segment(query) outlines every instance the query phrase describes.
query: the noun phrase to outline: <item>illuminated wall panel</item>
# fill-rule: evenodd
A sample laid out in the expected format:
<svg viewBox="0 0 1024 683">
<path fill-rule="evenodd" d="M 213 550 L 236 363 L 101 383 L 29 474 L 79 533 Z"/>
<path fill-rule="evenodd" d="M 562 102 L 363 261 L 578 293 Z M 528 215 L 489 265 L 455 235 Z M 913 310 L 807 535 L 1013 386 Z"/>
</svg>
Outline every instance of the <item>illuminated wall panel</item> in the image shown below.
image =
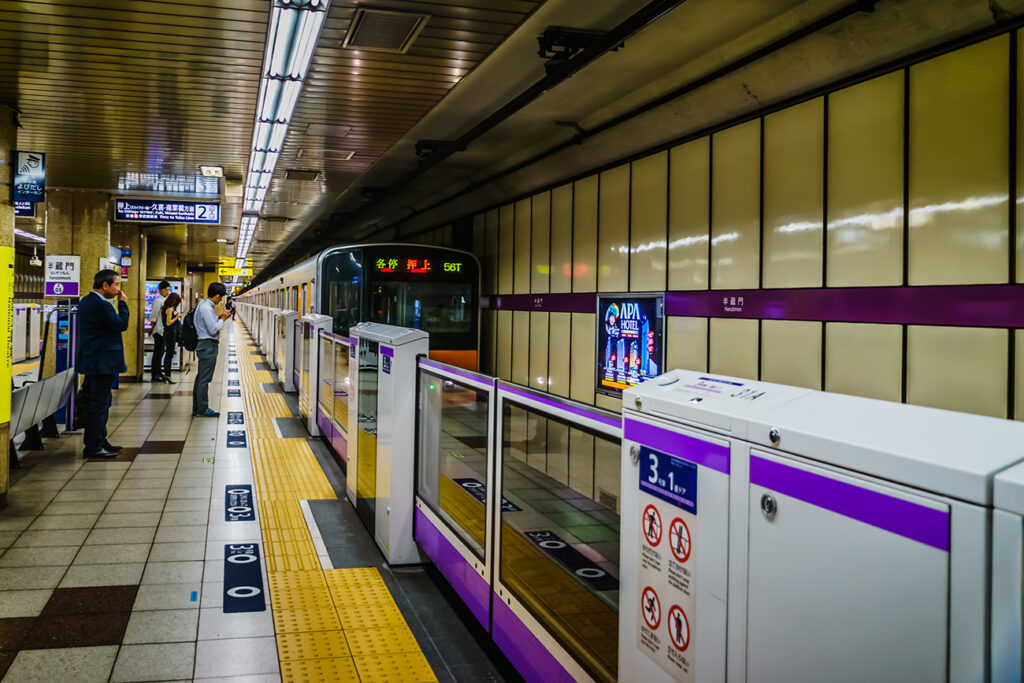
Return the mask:
<svg viewBox="0 0 1024 683">
<path fill-rule="evenodd" d="M 598 177 L 594 175 L 574 183 L 573 212 L 573 291 L 589 292 L 597 290 L 597 227 L 598 205 Z"/>
<path fill-rule="evenodd" d="M 818 98 L 766 116 L 764 125 L 763 286 L 767 288 L 790 287 L 817 287 L 822 285 L 824 150 L 824 99 Z"/>
<path fill-rule="evenodd" d="M 564 185 L 551 191 L 551 270 L 550 291 L 559 293 L 572 291 L 573 235 L 573 185 Z"/>
<path fill-rule="evenodd" d="M 702 371 L 707 371 L 707 351 L 708 319 L 704 318 L 673 316 L 668 316 L 666 320 L 666 340 L 665 371 L 676 369 L 684 369 Z"/>
<path fill-rule="evenodd" d="M 630 211 L 630 291 L 660 291 L 666 288 L 666 243 L 668 176 L 668 160 L 669 152 L 665 151 L 633 162 L 632 169 Z"/>
<path fill-rule="evenodd" d="M 598 262 L 598 291 L 624 291 L 628 289 L 629 245 L 629 203 L 630 167 L 625 165 L 600 173 L 599 194 Z"/>
<path fill-rule="evenodd" d="M 902 326 L 896 325 L 858 324 L 854 323 L 826 323 L 826 382 L 825 391 L 840 393 L 897 402 L 901 401 L 902 385 Z"/>
<path fill-rule="evenodd" d="M 909 285 L 1007 282 L 1008 267 L 1009 53 L 1009 37 L 1004 35 L 927 61 L 910 68 L 909 247 Z"/>
<path fill-rule="evenodd" d="M 571 373 L 570 398 L 591 404 L 594 402 L 596 369 L 595 360 L 596 333 L 595 328 L 595 314 L 575 313 L 572 316 L 570 369 Z"/>
<path fill-rule="evenodd" d="M 668 228 L 668 255 L 669 263 L 668 288 L 672 290 L 707 289 L 708 285 L 710 179 L 710 137 L 705 137 L 673 148 L 670 153 Z"/>
<path fill-rule="evenodd" d="M 551 192 L 543 192 L 533 197 L 531 213 L 532 217 L 531 237 L 532 265 L 530 291 L 534 293 L 545 293 L 549 292 L 550 274 L 550 222 Z"/>
<path fill-rule="evenodd" d="M 496 376 L 502 379 L 511 380 L 511 363 L 513 335 L 513 311 L 497 311 L 496 342 L 496 355 L 495 362 Z"/>
<path fill-rule="evenodd" d="M 829 94 L 828 113 L 828 214 L 827 220 L 828 286 L 847 286 L 901 285 L 903 275 L 903 166 L 904 72 L 896 72 Z"/>
<path fill-rule="evenodd" d="M 513 327 L 511 380 L 516 383 L 525 385 L 529 384 L 530 330 L 530 311 L 513 311 Z"/>
<path fill-rule="evenodd" d="M 530 312 L 529 348 L 529 361 L 528 384 L 532 388 L 543 391 L 548 391 L 548 352 L 549 344 L 548 329 L 549 314 L 542 312 Z"/>
<path fill-rule="evenodd" d="M 570 360 L 567 356 L 570 348 L 571 332 L 571 313 L 552 313 L 550 317 L 549 342 L 549 389 L 552 393 L 567 397 L 570 393 Z"/>
<path fill-rule="evenodd" d="M 761 331 L 761 377 L 763 381 L 815 389 L 821 389 L 822 329 L 822 323 L 810 321 L 763 320 Z"/>
<path fill-rule="evenodd" d="M 758 321 L 754 320 L 711 318 L 710 323 L 710 337 L 709 372 L 750 379 L 757 379 L 759 347 L 758 336 Z"/>
<path fill-rule="evenodd" d="M 711 284 L 713 289 L 756 288 L 759 283 L 760 197 L 760 121 L 754 120 L 715 134 L 712 141 L 712 214 L 711 249 Z"/>
<path fill-rule="evenodd" d="M 531 202 L 528 198 L 516 202 L 514 206 L 514 247 L 515 251 L 513 268 L 514 274 L 514 293 L 519 294 L 529 293 L 531 280 Z"/>
<path fill-rule="evenodd" d="M 1007 417 L 1008 331 L 996 329 L 911 326 L 908 331 L 907 354 L 907 399 L 910 403 L 998 417 Z"/>
<path fill-rule="evenodd" d="M 514 278 L 514 239 L 515 235 L 514 228 L 514 204 L 509 204 L 499 208 L 499 261 L 498 294 L 513 294 Z"/>
<path fill-rule="evenodd" d="M 482 266 L 485 262 L 486 257 L 485 250 L 485 218 L 484 214 L 477 214 L 473 216 L 472 227 L 472 242 L 473 246 L 472 251 Z"/>
<path fill-rule="evenodd" d="M 572 429 L 569 433 L 569 486 L 578 492 L 586 496 L 592 496 L 594 484 L 594 464 L 595 450 L 594 437 L 578 429 Z"/>
<path fill-rule="evenodd" d="M 483 285 L 484 293 L 489 294 L 497 293 L 499 269 L 499 258 L 498 254 L 500 245 L 499 211 L 495 209 L 485 213 L 485 258 L 483 264 Z"/>
<path fill-rule="evenodd" d="M 496 375 L 496 355 L 497 341 L 496 337 L 497 311 L 486 309 L 481 311 L 481 372 L 492 375 Z"/>
</svg>

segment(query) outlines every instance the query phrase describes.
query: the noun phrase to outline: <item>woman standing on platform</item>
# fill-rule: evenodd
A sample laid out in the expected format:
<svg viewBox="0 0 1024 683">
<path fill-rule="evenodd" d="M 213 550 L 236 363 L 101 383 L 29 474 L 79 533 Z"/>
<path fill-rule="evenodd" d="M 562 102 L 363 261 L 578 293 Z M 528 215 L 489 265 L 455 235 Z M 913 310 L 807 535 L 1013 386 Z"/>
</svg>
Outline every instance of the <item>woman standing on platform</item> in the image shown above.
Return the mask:
<svg viewBox="0 0 1024 683">
<path fill-rule="evenodd" d="M 182 314 L 178 313 L 177 309 L 181 302 L 181 296 L 176 293 L 171 293 L 164 302 L 161 311 L 163 317 L 164 339 L 163 373 L 160 380 L 171 384 L 171 374 L 173 358 L 180 338 L 182 325 L 181 320 Z"/>
</svg>

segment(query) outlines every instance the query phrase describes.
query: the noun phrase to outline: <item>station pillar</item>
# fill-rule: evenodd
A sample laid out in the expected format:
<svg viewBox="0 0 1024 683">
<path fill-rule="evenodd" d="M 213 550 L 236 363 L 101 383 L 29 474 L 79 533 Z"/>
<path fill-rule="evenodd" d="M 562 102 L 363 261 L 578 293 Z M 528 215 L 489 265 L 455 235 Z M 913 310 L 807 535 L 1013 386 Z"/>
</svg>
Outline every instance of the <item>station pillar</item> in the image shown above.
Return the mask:
<svg viewBox="0 0 1024 683">
<path fill-rule="evenodd" d="M 131 251 L 131 261 L 126 272 L 122 272 L 121 286 L 127 297 L 130 314 L 129 326 L 122 336 L 127 371 L 121 376 L 122 382 L 126 379 L 140 381 L 146 374 L 144 367 L 144 336 L 145 294 L 146 262 L 145 235 L 137 224 L 125 224 L 117 223 L 112 230 L 112 245 Z"/>
<path fill-rule="evenodd" d="M 46 211 L 47 253 L 54 255 L 80 255 L 80 274 L 79 292 L 82 297 L 91 290 L 94 275 L 99 270 L 100 260 L 109 258 L 111 201 L 110 195 L 104 192 L 84 191 L 49 190 L 47 194 Z"/>
<path fill-rule="evenodd" d="M 6 391 L 12 384 L 12 342 L 14 279 L 14 209 L 11 199 L 13 176 L 14 152 L 16 145 L 16 112 L 0 104 L 0 382 L 6 383 L 0 389 L 0 509 L 6 506 L 9 486 L 11 410 L 11 394 Z"/>
</svg>

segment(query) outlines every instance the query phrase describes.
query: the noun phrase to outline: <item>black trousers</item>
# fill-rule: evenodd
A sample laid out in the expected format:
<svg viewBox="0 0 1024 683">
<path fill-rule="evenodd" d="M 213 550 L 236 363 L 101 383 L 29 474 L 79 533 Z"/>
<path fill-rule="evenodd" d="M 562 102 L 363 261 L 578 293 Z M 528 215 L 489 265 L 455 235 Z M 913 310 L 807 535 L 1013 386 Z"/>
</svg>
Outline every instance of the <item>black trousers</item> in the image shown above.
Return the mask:
<svg viewBox="0 0 1024 683">
<path fill-rule="evenodd" d="M 164 353 L 163 364 L 163 374 L 167 376 L 171 375 L 173 359 L 178 340 L 177 335 L 177 330 L 173 328 L 166 329 L 163 338 Z"/>
<path fill-rule="evenodd" d="M 162 363 L 164 355 L 164 336 L 161 334 L 154 334 L 154 347 L 151 359 L 151 375 L 153 379 L 159 378 L 162 372 Z"/>
<path fill-rule="evenodd" d="M 115 374 L 105 374 L 103 375 L 89 375 L 84 379 L 88 384 L 88 394 L 89 398 L 88 411 L 85 421 L 84 447 L 85 453 L 93 453 L 98 451 L 106 441 L 106 426 L 109 410 L 112 400 L 112 386 L 115 378 Z"/>
</svg>

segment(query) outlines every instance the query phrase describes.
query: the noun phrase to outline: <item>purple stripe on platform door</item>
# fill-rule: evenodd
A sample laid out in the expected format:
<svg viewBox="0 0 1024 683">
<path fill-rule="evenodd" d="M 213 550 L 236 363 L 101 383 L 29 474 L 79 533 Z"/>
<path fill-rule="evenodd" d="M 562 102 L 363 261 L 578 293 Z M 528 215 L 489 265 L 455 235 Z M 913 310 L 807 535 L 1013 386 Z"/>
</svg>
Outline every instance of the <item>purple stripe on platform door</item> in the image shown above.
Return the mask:
<svg viewBox="0 0 1024 683">
<path fill-rule="evenodd" d="M 763 458 L 751 456 L 750 477 L 752 483 L 850 518 L 948 552 L 950 547 L 949 516 L 947 511 L 936 509 Z"/>
<path fill-rule="evenodd" d="M 530 683 L 552 683 L 556 682 L 573 683 L 574 679 L 503 601 L 493 595 L 493 629 L 492 636 L 495 642 L 524 679 Z"/>
<path fill-rule="evenodd" d="M 487 583 L 422 512 L 416 508 L 415 513 L 415 539 L 477 619 L 484 629 L 488 629 L 488 607 L 490 600 L 490 587 Z"/>
<path fill-rule="evenodd" d="M 651 448 L 726 474 L 730 473 L 731 461 L 728 447 L 627 418 L 624 422 L 624 438 Z"/>
</svg>

